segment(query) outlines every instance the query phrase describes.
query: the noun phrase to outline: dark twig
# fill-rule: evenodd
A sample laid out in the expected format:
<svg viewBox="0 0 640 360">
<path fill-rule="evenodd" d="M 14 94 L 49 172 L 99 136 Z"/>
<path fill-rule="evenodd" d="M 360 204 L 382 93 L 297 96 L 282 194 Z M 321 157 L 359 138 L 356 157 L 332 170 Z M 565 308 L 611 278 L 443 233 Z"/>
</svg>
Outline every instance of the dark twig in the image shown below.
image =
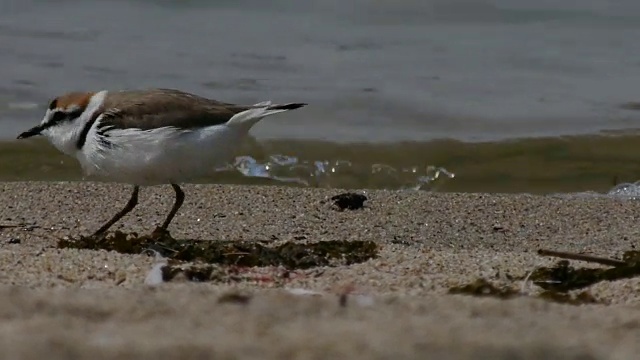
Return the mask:
<svg viewBox="0 0 640 360">
<path fill-rule="evenodd" d="M 549 250 L 541 249 L 537 251 L 539 255 L 556 257 L 564 259 L 572 260 L 576 260 L 588 262 L 617 267 L 622 266 L 629 266 L 626 262 L 619 260 L 607 258 L 593 256 L 573 253 L 564 252 Z"/>
<path fill-rule="evenodd" d="M 16 228 L 22 226 L 20 225 L 4 224 L 0 224 L 0 229 L 12 228 Z"/>
</svg>

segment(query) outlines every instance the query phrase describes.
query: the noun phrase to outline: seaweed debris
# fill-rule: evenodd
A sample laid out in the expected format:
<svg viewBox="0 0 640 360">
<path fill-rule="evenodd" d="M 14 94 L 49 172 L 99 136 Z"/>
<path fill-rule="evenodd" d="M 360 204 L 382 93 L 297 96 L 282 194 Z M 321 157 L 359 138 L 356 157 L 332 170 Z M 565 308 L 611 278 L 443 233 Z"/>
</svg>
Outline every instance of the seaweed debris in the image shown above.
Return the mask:
<svg viewBox="0 0 640 360">
<path fill-rule="evenodd" d="M 145 285 L 154 286 L 168 282 L 178 282 L 182 281 L 195 282 L 210 282 L 227 284 L 243 282 L 250 282 L 267 284 L 271 284 L 276 287 L 284 285 L 291 277 L 289 270 L 282 271 L 280 268 L 269 269 L 265 268 L 246 268 L 235 266 L 225 266 L 217 264 L 197 263 L 184 262 L 177 260 L 162 258 L 156 254 L 156 262 L 147 274 L 145 281 Z M 266 273 L 263 269 L 267 269 Z"/>
<path fill-rule="evenodd" d="M 378 247 L 373 241 L 321 241 L 312 243 L 292 242 L 285 242 L 275 246 L 263 241 L 223 241 L 201 240 L 176 240 L 167 233 L 155 232 L 150 235 L 139 236 L 135 233 L 128 234 L 117 231 L 106 236 L 97 236 L 81 237 L 77 239 L 63 239 L 58 242 L 58 248 L 65 248 L 114 251 L 127 254 L 139 254 L 147 250 L 155 250 L 164 257 L 175 260 L 188 261 L 197 261 L 212 264 L 246 266 L 244 267 L 283 266 L 289 269 L 305 269 L 318 266 L 349 265 L 363 262 L 377 257 Z M 210 274 L 192 275 L 209 277 Z"/>
<path fill-rule="evenodd" d="M 504 285 L 499 287 L 480 277 L 473 282 L 462 286 L 452 287 L 448 290 L 450 294 L 461 294 L 482 297 L 492 297 L 502 299 L 509 299 L 525 295 L 510 286 Z M 550 290 L 544 291 L 537 295 L 538 298 L 548 301 L 559 303 L 575 305 L 602 303 L 588 292 L 584 291 L 577 294 L 562 293 L 556 291 Z"/>
<path fill-rule="evenodd" d="M 543 299 L 559 303 L 563 303 L 572 305 L 593 304 L 597 304 L 602 302 L 597 299 L 590 293 L 586 291 L 581 292 L 573 295 L 568 293 L 564 293 L 556 291 L 549 291 L 547 290 L 542 292 L 537 296 Z"/>
<path fill-rule="evenodd" d="M 576 293 L 568 293 L 571 291 L 585 288 L 602 281 L 613 281 L 640 276 L 640 251 L 633 250 L 624 252 L 622 260 L 565 252 L 541 249 L 538 254 L 544 256 L 551 256 L 561 258 L 554 266 L 537 268 L 527 278 L 544 290 L 536 296 L 542 299 L 555 302 L 574 305 L 603 303 L 587 291 Z M 476 296 L 490 296 L 504 299 L 522 295 L 517 291 L 507 286 L 498 287 L 483 279 L 478 279 L 472 283 L 462 286 L 449 288 L 449 293 L 458 294 L 464 294 Z M 569 260 L 583 261 L 608 266 L 608 268 L 576 268 L 569 265 Z"/>
<path fill-rule="evenodd" d="M 220 266 L 209 264 L 165 264 L 160 269 L 163 282 L 168 282 L 173 280 L 179 276 L 183 276 L 186 280 L 194 282 L 205 282 L 209 281 L 218 282 L 228 282 L 228 280 L 233 280 L 229 275 L 227 270 Z"/>
<path fill-rule="evenodd" d="M 452 287 L 448 290 L 450 294 L 463 294 L 477 296 L 483 296 L 495 297 L 505 299 L 520 295 L 518 291 L 508 286 L 504 286 L 498 287 L 492 284 L 484 278 L 480 278 L 466 285 L 456 287 Z"/>
<path fill-rule="evenodd" d="M 342 211 L 346 209 L 351 210 L 356 210 L 361 208 L 364 206 L 364 202 L 368 198 L 364 195 L 356 193 L 343 193 L 334 196 L 330 199 L 334 202 L 334 205 L 338 207 L 338 209 Z"/>
<path fill-rule="evenodd" d="M 573 290 L 584 288 L 602 281 L 612 281 L 630 278 L 640 276 L 640 251 L 628 251 L 624 253 L 622 260 L 603 258 L 586 255 L 545 250 L 539 250 L 538 254 L 545 256 L 552 256 L 564 259 L 559 261 L 553 267 L 542 267 L 535 270 L 530 277 L 534 284 L 546 290 L 564 293 Z M 579 260 L 613 266 L 608 268 L 575 268 L 569 265 L 568 259 Z"/>
</svg>

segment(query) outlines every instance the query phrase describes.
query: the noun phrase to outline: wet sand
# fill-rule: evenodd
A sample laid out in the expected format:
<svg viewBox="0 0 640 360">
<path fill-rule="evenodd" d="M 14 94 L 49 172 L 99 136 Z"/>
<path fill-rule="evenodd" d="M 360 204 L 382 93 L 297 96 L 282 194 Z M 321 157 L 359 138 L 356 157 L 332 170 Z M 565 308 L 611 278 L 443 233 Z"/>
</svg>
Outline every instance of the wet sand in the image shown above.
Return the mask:
<svg viewBox="0 0 640 360">
<path fill-rule="evenodd" d="M 219 240 L 316 241 L 339 240 L 373 240 L 380 246 L 379 257 L 360 264 L 293 271 L 284 284 L 267 280 L 281 268 L 251 269 L 256 280 L 225 284 L 179 281 L 150 286 L 144 283 L 156 260 L 146 254 L 128 255 L 103 251 L 56 249 L 57 239 L 90 233 L 126 202 L 130 191 L 127 186 L 95 183 L 0 182 L 0 225 L 13 227 L 0 228 L 1 300 L 0 345 L 6 358 L 175 358 L 336 359 L 430 358 L 447 359 L 481 358 L 502 359 L 632 359 L 640 350 L 640 279 L 598 283 L 587 290 L 603 304 L 571 305 L 554 303 L 536 298 L 539 289 L 531 283 L 523 287 L 521 296 L 508 300 L 447 294 L 451 286 L 466 284 L 480 277 L 521 287 L 520 279 L 537 266 L 554 264 L 556 260 L 537 256 L 536 250 L 546 248 L 620 258 L 622 252 L 638 246 L 640 201 L 591 196 L 551 196 L 375 191 L 366 191 L 365 209 L 337 212 L 326 199 L 342 191 L 268 186 L 185 185 L 186 202 L 169 229 L 174 237 Z M 112 229 L 147 233 L 161 222 L 173 199 L 172 189 L 167 186 L 142 189 L 139 207 Z M 236 293 L 248 296 L 248 302 L 219 302 L 227 296 Z M 286 289 L 306 289 L 319 294 L 297 295 Z M 345 305 L 340 303 L 341 294 L 348 294 Z"/>
</svg>

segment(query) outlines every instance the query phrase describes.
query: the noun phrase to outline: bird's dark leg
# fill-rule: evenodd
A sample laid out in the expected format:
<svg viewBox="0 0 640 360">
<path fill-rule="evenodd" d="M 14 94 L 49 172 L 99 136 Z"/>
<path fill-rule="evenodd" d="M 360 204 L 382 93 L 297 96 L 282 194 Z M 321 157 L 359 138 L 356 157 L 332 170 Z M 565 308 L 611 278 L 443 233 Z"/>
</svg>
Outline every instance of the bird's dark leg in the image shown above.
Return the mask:
<svg viewBox="0 0 640 360">
<path fill-rule="evenodd" d="M 164 222 L 160 228 L 166 232 L 167 228 L 179 209 L 182 205 L 184 200 L 185 194 L 177 184 L 172 183 L 171 185 L 173 188 L 176 194 L 175 202 L 168 215 Z"/>
<path fill-rule="evenodd" d="M 135 185 L 131 196 L 124 208 L 114 215 L 112 219 L 111 219 L 96 231 L 93 235 L 94 236 L 102 234 L 107 231 L 110 227 L 118 221 L 128 213 L 138 204 L 138 200 L 139 186 Z"/>
</svg>

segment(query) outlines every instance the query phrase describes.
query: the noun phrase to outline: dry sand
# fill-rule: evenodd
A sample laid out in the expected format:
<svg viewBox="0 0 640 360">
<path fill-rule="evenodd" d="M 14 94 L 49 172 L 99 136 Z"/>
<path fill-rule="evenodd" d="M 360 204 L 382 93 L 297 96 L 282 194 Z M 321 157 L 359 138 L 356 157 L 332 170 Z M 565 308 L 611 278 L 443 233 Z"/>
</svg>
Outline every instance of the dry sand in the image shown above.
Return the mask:
<svg viewBox="0 0 640 360">
<path fill-rule="evenodd" d="M 42 359 L 99 358 L 336 359 L 467 359 L 633 359 L 640 353 L 640 279 L 600 283 L 588 289 L 596 298 L 609 303 L 577 306 L 553 303 L 534 297 L 539 290 L 533 285 L 525 286 L 523 296 L 508 300 L 447 294 L 448 288 L 482 277 L 498 282 L 508 282 L 509 276 L 523 276 L 537 266 L 553 264 L 556 260 L 537 256 L 536 249 L 547 248 L 615 257 L 637 245 L 639 236 L 640 201 L 591 196 L 546 196 L 368 191 L 364 210 L 336 212 L 326 200 L 341 191 L 335 190 L 270 187 L 193 185 L 183 186 L 188 198 L 169 229 L 175 238 L 267 240 L 372 240 L 381 245 L 380 257 L 361 264 L 296 271 L 284 285 L 266 281 L 248 281 L 232 284 L 169 282 L 151 288 L 143 283 L 155 260 L 147 255 L 123 255 L 116 252 L 56 249 L 57 238 L 86 234 L 95 229 L 127 201 L 130 189 L 126 186 L 95 183 L 1 183 L 0 188 L 0 225 L 21 225 L 0 230 L 0 317 L 0 352 L 3 358 Z M 126 231 L 148 232 L 161 222 L 173 199 L 171 187 L 143 188 L 138 208 L 114 227 Z M 231 292 L 251 295 L 249 303 L 219 303 L 220 297 Z M 284 287 L 322 292 L 320 296 L 291 294 Z M 346 306 L 339 306 L 339 294 L 350 291 Z M 271 274 L 278 269 L 257 269 L 256 273 Z"/>
</svg>

